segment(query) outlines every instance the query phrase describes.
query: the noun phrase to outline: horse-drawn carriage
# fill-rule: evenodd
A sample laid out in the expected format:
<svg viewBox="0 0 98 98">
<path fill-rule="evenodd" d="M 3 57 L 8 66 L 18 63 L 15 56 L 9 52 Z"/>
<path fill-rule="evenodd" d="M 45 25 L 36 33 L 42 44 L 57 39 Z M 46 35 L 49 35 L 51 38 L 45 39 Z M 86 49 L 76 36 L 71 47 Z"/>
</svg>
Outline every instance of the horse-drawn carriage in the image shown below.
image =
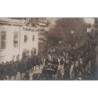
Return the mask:
<svg viewBox="0 0 98 98">
<path fill-rule="evenodd" d="M 55 65 L 50 63 L 45 66 L 43 68 L 42 72 L 40 76 L 40 79 L 50 80 L 54 80 L 56 77 L 58 70 L 58 65 Z"/>
</svg>

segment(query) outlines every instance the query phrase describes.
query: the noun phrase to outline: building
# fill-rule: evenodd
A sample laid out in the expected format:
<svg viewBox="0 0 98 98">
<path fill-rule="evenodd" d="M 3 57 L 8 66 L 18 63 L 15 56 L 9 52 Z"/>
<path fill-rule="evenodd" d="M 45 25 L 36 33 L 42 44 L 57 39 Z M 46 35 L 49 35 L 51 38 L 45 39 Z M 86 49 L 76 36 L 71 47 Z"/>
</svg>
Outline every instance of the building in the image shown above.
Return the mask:
<svg viewBox="0 0 98 98">
<path fill-rule="evenodd" d="M 98 33 L 98 18 L 95 18 L 94 24 L 93 28 L 94 26 L 94 32 L 97 33 Z"/>
<path fill-rule="evenodd" d="M 30 24 L 30 19 L 22 18 L 23 19 L 11 18 L 0 18 L 0 63 L 3 62 L 14 60 L 20 59 L 24 56 L 22 55 L 31 55 L 33 51 L 34 53 L 36 50 L 36 54 L 38 51 L 38 32 L 39 27 L 34 26 L 30 25 L 31 23 Z"/>
<path fill-rule="evenodd" d="M 98 31 L 98 18 L 92 18 L 94 19 L 94 23 L 92 24 L 88 24 L 87 29 L 87 33 L 97 33 Z"/>
<path fill-rule="evenodd" d="M 47 34 L 49 31 L 49 29 L 53 28 L 55 26 L 56 22 L 57 19 L 55 18 L 39 18 L 38 21 L 38 25 L 40 26 L 39 33 L 39 43 L 44 43 L 42 42 L 46 41 Z"/>
</svg>

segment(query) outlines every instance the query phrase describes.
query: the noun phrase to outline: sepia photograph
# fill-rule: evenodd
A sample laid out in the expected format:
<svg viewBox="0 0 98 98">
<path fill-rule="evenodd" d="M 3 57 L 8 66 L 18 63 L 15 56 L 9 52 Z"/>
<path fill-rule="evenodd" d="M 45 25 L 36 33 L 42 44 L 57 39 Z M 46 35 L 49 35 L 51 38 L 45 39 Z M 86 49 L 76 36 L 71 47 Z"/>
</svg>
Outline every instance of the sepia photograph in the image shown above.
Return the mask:
<svg viewBox="0 0 98 98">
<path fill-rule="evenodd" d="M 83 97 L 92 98 L 96 98 L 98 95 L 98 82 L 97 84 L 98 76 L 98 15 L 97 10 L 98 5 L 97 0 L 39 0 L 0 0 L 0 97 L 3 98 L 33 98 L 31 97 L 38 98 L 66 98 L 64 97 L 73 98 L 85 98 Z"/>
<path fill-rule="evenodd" d="M 10 17 L 6 18 L 0 17 L 0 80 L 53 80 L 97 80 L 98 78 L 98 18 L 89 17 L 89 18 L 82 17 L 72 18 L 68 17 L 64 18 L 56 18 L 58 17 L 53 18 L 43 17 L 38 18 L 28 17 Z"/>
</svg>

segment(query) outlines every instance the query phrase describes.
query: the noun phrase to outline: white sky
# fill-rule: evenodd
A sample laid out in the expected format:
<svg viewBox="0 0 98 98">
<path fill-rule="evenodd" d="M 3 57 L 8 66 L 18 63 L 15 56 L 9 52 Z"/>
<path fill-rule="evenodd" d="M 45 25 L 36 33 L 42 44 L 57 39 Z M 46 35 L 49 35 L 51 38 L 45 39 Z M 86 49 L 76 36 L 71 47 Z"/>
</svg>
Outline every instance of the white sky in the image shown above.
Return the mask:
<svg viewBox="0 0 98 98">
<path fill-rule="evenodd" d="M 94 19 L 92 18 L 84 18 L 84 20 L 88 23 L 93 24 L 94 23 Z"/>
</svg>

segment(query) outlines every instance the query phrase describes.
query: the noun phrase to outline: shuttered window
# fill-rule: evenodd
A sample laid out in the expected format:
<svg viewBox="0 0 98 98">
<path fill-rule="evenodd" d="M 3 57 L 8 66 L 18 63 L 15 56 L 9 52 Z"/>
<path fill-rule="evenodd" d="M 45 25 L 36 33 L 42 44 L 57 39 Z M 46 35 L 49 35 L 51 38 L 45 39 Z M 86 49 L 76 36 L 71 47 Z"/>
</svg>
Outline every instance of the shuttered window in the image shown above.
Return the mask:
<svg viewBox="0 0 98 98">
<path fill-rule="evenodd" d="M 0 38 L 1 40 L 0 43 L 1 41 L 0 46 L 1 49 L 5 49 L 6 47 L 6 31 L 1 31 L 0 34 Z"/>
</svg>

